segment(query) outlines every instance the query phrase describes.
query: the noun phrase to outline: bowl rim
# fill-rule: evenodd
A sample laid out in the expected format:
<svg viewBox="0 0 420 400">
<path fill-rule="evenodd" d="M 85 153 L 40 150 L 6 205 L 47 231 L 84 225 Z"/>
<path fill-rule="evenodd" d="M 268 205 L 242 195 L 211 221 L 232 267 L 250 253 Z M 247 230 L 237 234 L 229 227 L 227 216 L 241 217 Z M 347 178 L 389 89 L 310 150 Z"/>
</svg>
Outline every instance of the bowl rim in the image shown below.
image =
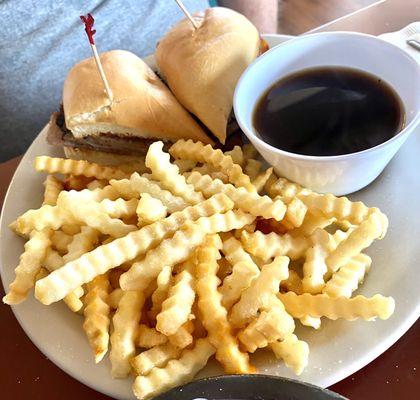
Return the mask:
<svg viewBox="0 0 420 400">
<path fill-rule="evenodd" d="M 306 382 L 279 376 L 275 376 L 263 374 L 231 374 L 227 375 L 223 375 L 207 377 L 192 381 L 186 384 L 178 386 L 158 395 L 154 400 L 166 400 L 171 398 L 170 396 L 175 392 L 183 390 L 188 387 L 195 386 L 207 383 L 214 384 L 217 388 L 216 384 L 220 385 L 220 381 L 227 383 L 233 381 L 239 384 L 245 379 L 249 381 L 258 381 L 254 384 L 258 384 L 260 380 L 264 383 L 281 383 L 283 382 L 299 386 L 303 386 L 311 390 L 315 390 L 321 393 L 328 395 L 333 400 L 348 400 L 347 398 L 338 393 L 332 391 L 326 388 L 323 388 Z"/>
<path fill-rule="evenodd" d="M 342 31 L 337 31 L 333 32 L 324 32 L 305 34 L 292 39 L 270 49 L 255 60 L 245 69 L 237 83 L 234 93 L 233 102 L 234 113 L 239 126 L 251 142 L 255 141 L 266 150 L 287 157 L 301 160 L 323 162 L 347 160 L 355 156 L 362 156 L 379 151 L 405 136 L 409 136 L 415 127 L 420 124 L 420 109 L 417 109 L 411 122 L 391 138 L 373 147 L 356 152 L 338 155 L 328 156 L 317 156 L 295 153 L 280 149 L 269 144 L 260 138 L 254 131 L 254 129 L 250 129 L 238 118 L 237 111 L 239 108 L 239 93 L 245 82 L 253 71 L 266 58 L 277 51 L 282 51 L 286 48 L 293 46 L 298 42 L 304 41 L 308 38 L 329 36 L 348 37 L 357 37 L 369 41 L 381 42 L 382 45 L 400 53 L 401 56 L 408 58 L 409 61 L 416 66 L 420 77 L 420 64 L 408 53 L 399 47 L 375 36 L 363 33 Z M 306 69 L 304 68 L 295 70 L 298 71 Z M 400 94 L 394 89 L 398 95 Z M 420 93 L 416 96 L 420 97 Z"/>
</svg>

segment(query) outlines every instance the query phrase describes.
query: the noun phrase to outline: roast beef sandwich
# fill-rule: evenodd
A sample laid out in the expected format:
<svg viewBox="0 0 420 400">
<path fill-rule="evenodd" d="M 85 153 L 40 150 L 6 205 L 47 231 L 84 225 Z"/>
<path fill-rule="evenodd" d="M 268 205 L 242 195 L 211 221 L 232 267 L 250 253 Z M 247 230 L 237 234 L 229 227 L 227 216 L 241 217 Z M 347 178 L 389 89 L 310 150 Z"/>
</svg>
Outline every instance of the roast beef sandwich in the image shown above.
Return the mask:
<svg viewBox="0 0 420 400">
<path fill-rule="evenodd" d="M 171 142 L 181 138 L 199 140 L 205 143 L 213 143 L 202 128 L 178 101 L 168 88 L 146 63 L 128 51 L 114 50 L 100 54 L 101 63 L 113 94 L 112 102 L 108 98 L 93 58 L 86 59 L 75 65 L 70 71 L 64 83 L 62 110 L 51 117 L 48 140 L 51 144 L 63 146 L 67 157 L 109 164 L 128 162 L 145 153 L 150 143 L 156 140 Z"/>
<path fill-rule="evenodd" d="M 193 17 L 198 26 L 196 30 L 188 19 L 183 19 L 170 30 L 158 43 L 155 55 L 159 70 L 169 87 L 181 104 L 204 124 L 221 143 L 225 143 L 227 132 L 227 126 L 231 116 L 234 90 L 238 80 L 245 69 L 262 51 L 266 50 L 266 44 L 261 40 L 257 29 L 246 17 L 232 10 L 220 7 L 215 7 L 196 13 Z"/>
</svg>

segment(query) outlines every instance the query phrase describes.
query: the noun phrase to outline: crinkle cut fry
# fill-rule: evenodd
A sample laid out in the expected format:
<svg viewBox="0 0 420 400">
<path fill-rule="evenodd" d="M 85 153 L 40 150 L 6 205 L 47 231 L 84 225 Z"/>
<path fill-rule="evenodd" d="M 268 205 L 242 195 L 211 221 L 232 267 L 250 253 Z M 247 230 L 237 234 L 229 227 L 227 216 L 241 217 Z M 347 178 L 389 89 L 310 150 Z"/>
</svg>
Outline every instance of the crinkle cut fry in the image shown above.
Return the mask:
<svg viewBox="0 0 420 400">
<path fill-rule="evenodd" d="M 273 200 L 267 196 L 262 196 L 255 192 L 249 192 L 245 189 L 241 187 L 236 187 L 230 184 L 225 184 L 219 179 L 213 179 L 207 175 L 202 175 L 197 172 L 194 172 L 188 176 L 187 182 L 192 184 L 195 188 L 197 190 L 201 191 L 207 198 L 217 193 L 224 193 L 234 201 L 236 207 L 255 216 L 261 216 L 267 219 L 272 218 L 276 219 L 278 222 L 282 220 L 286 211 L 286 205 L 280 200 Z"/>
<path fill-rule="evenodd" d="M 222 246 L 220 239 L 218 235 L 208 236 L 204 244 L 197 249 L 196 254 L 197 259 L 196 274 L 197 281 L 196 286 L 198 298 L 198 306 L 201 313 L 202 322 L 208 333 L 209 342 L 216 348 L 216 358 L 224 367 L 226 373 L 252 373 L 256 369 L 250 365 L 248 355 L 240 351 L 237 340 L 233 334 L 227 316 L 227 312 L 222 303 L 222 296 L 218 291 L 220 280 L 217 276 L 217 272 L 219 267 L 217 261 L 220 257 L 219 251 Z"/>
<path fill-rule="evenodd" d="M 44 205 L 37 209 L 32 209 L 25 212 L 25 213 L 18 217 L 11 227 L 17 233 L 25 236 L 29 235 L 34 230 L 41 231 L 44 229 L 49 229 L 58 230 L 62 225 L 67 224 L 71 225 L 78 221 L 68 212 L 56 206 Z"/>
<path fill-rule="evenodd" d="M 213 346 L 209 343 L 208 339 L 198 339 L 194 348 L 190 350 L 184 350 L 179 359 L 169 361 L 167 365 L 163 368 L 153 368 L 147 376 L 140 376 L 136 377 L 133 387 L 134 393 L 139 400 L 145 400 L 150 399 L 158 394 L 178 385 L 188 382 L 206 365 L 209 358 L 214 354 L 215 350 Z"/>
<path fill-rule="evenodd" d="M 65 265 L 45 278 L 38 281 L 35 290 L 35 297 L 44 304 L 50 304 L 60 300 L 79 286 L 92 280 L 98 275 L 102 274 L 109 270 L 135 258 L 144 253 L 174 232 L 188 220 L 194 221 L 203 216 L 208 216 L 231 209 L 233 205 L 231 200 L 221 193 L 197 205 L 189 207 L 179 212 L 173 214 L 165 219 L 144 227 L 110 243 L 100 246 L 76 260 Z"/>
<path fill-rule="evenodd" d="M 195 281 L 192 268 L 186 268 L 174 277 L 174 281 L 168 292 L 168 297 L 163 301 L 160 313 L 156 316 L 156 329 L 160 332 L 167 336 L 174 334 L 184 323 L 188 321 L 195 298 Z"/>
<path fill-rule="evenodd" d="M 166 343 L 168 339 L 163 334 L 159 332 L 154 328 L 152 328 L 144 324 L 140 324 L 138 328 L 136 343 L 137 346 L 143 348 L 151 348 Z"/>
<path fill-rule="evenodd" d="M 35 231 L 32 233 L 30 238 L 25 244 L 24 251 L 20 257 L 19 263 L 15 270 L 15 279 L 9 286 L 9 291 L 7 295 L 3 297 L 3 302 L 7 304 L 19 304 L 27 298 L 29 292 L 34 286 L 36 281 L 36 277 L 42 266 L 42 262 L 45 257 L 47 249 L 50 247 L 51 243 L 50 238 L 51 234 L 50 230 L 39 231 Z"/>
<path fill-rule="evenodd" d="M 71 241 L 67 247 L 68 252 L 63 257 L 63 264 L 74 260 L 80 257 L 85 253 L 92 250 L 95 246 L 98 240 L 99 235 L 98 231 L 88 226 L 81 226 L 81 232 L 74 235 Z M 74 312 L 80 311 L 83 307 L 83 302 L 79 299 L 83 296 L 84 292 L 83 288 L 80 286 L 65 297 L 64 301 L 69 308 Z"/>
<path fill-rule="evenodd" d="M 138 204 L 138 200 L 136 199 L 125 200 L 121 198 L 115 200 L 104 199 L 100 202 L 101 206 L 106 213 L 112 218 L 123 218 L 130 217 L 136 214 L 136 209 Z"/>
<path fill-rule="evenodd" d="M 271 197 L 279 195 L 287 201 L 297 197 L 304 202 L 310 212 L 315 213 L 320 213 L 327 218 L 335 218 L 339 220 L 347 221 L 352 224 L 359 225 L 368 218 L 371 213 L 377 213 L 377 209 L 368 207 L 361 202 L 351 202 L 347 197 L 337 197 L 331 194 L 319 194 L 314 192 L 295 183 L 291 182 L 284 178 L 279 178 L 268 190 Z"/>
<path fill-rule="evenodd" d="M 64 263 L 67 263 L 76 259 L 77 259 L 87 252 L 93 249 L 98 241 L 99 237 L 99 232 L 95 229 L 88 226 L 82 226 L 80 233 L 74 235 L 71 242 L 69 243 L 67 248 L 68 252 L 63 257 Z"/>
<path fill-rule="evenodd" d="M 191 255 L 192 251 L 204 241 L 206 235 L 219 232 L 226 232 L 233 229 L 237 229 L 253 221 L 254 217 L 240 211 L 229 211 L 224 214 L 216 214 L 209 217 L 204 217 L 200 218 L 194 223 L 188 222 L 176 232 L 172 238 L 164 240 L 160 245 L 148 252 L 143 260 L 132 265 L 131 268 L 120 277 L 120 286 L 125 290 L 144 290 L 159 274 L 164 266 L 168 265 L 171 266 L 184 261 Z"/>
<path fill-rule="evenodd" d="M 272 197 L 281 196 L 287 204 L 294 198 L 300 195 L 304 195 L 314 193 L 310 189 L 304 188 L 301 186 L 284 178 L 278 178 L 271 186 L 267 187 L 267 193 Z"/>
<path fill-rule="evenodd" d="M 302 283 L 304 291 L 314 294 L 321 292 L 325 284 L 324 277 L 328 270 L 325 260 L 329 252 L 330 238 L 329 233 L 321 229 L 317 229 L 311 237 L 312 245 L 306 252 L 306 257 L 303 266 L 303 276 Z"/>
<path fill-rule="evenodd" d="M 95 362 L 97 363 L 101 361 L 108 350 L 109 340 L 110 312 L 110 307 L 108 304 L 108 298 L 111 288 L 109 281 L 108 274 L 98 275 L 92 282 L 87 284 L 87 292 L 83 302 L 85 302 L 84 315 L 85 319 L 83 324 L 83 328 L 86 334 L 95 357 Z"/>
<path fill-rule="evenodd" d="M 304 222 L 307 211 L 307 207 L 300 199 L 296 197 L 287 203 L 287 207 L 285 215 L 282 224 L 288 229 L 292 229 L 301 226 Z"/>
<path fill-rule="evenodd" d="M 361 202 L 351 202 L 347 197 L 337 197 L 331 194 L 320 194 L 312 192 L 311 193 L 297 195 L 303 201 L 310 211 L 320 213 L 327 218 L 335 218 L 339 220 L 343 220 L 355 225 L 361 224 L 370 214 L 376 210 L 375 208 L 369 208 Z"/>
<path fill-rule="evenodd" d="M 305 315 L 304 317 L 300 318 L 299 319 L 302 325 L 306 326 L 311 327 L 314 329 L 319 329 L 321 325 L 321 318 L 313 317 L 309 315 Z"/>
<path fill-rule="evenodd" d="M 286 312 L 282 302 L 273 295 L 273 299 L 271 304 L 267 307 L 245 328 L 239 332 L 238 337 L 247 351 L 253 353 L 259 348 L 267 347 L 269 344 L 278 340 L 282 340 L 289 335 L 293 333 L 295 326 L 293 318 Z"/>
<path fill-rule="evenodd" d="M 111 200 L 117 200 L 120 196 L 118 192 L 110 185 L 108 185 L 102 188 L 98 188 L 91 190 L 86 189 L 82 190 L 78 193 L 85 196 L 91 200 L 95 201 L 100 202 L 106 199 Z"/>
<path fill-rule="evenodd" d="M 370 214 L 369 217 L 353 230 L 349 235 L 346 240 L 342 241 L 332 253 L 327 257 L 326 262 L 330 271 L 334 272 L 336 271 L 350 261 L 350 259 L 360 253 L 364 249 L 370 246 L 375 239 L 380 239 L 385 235 L 388 225 L 388 220 L 386 216 L 378 210 Z"/>
<path fill-rule="evenodd" d="M 302 258 L 311 244 L 309 239 L 305 237 L 296 237 L 290 234 L 279 235 L 274 232 L 267 234 L 263 234 L 262 232 L 258 231 L 251 233 L 244 231 L 241 236 L 241 241 L 245 250 L 249 252 L 252 255 L 259 257 L 267 262 L 271 258 L 284 255 L 289 257 L 291 260 Z"/>
<path fill-rule="evenodd" d="M 265 185 L 273 173 L 273 168 L 271 167 L 256 176 L 252 181 L 252 183 L 257 191 L 259 193 L 263 190 Z"/>
<path fill-rule="evenodd" d="M 111 309 L 115 309 L 114 310 L 118 308 L 119 301 L 120 301 L 124 293 L 124 292 L 121 288 L 117 288 L 113 290 L 112 290 L 109 295 L 108 298 L 108 304 L 110 305 Z"/>
<path fill-rule="evenodd" d="M 57 201 L 58 196 L 59 194 L 64 188 L 63 182 L 58 179 L 54 176 L 52 175 L 48 175 L 43 184 L 45 188 L 44 193 L 44 199 L 42 205 L 48 205 L 55 206 Z"/>
<path fill-rule="evenodd" d="M 178 166 L 179 172 L 180 173 L 182 174 L 191 170 L 197 165 L 197 162 L 192 160 L 186 160 L 176 159 L 178 160 L 174 160 L 174 164 Z"/>
<path fill-rule="evenodd" d="M 259 273 L 259 268 L 254 262 L 251 256 L 244 250 L 240 241 L 235 238 L 232 234 L 228 233 L 223 236 L 222 250 L 225 256 L 229 263 L 233 266 L 239 262 L 246 262 L 253 263 L 255 267 L 255 271 Z"/>
<path fill-rule="evenodd" d="M 121 179 L 127 176 L 127 174 L 115 167 L 108 167 L 82 160 L 65 159 L 46 156 L 39 156 L 35 158 L 35 163 L 34 165 L 37 172 L 46 172 L 50 174 L 57 173 L 75 175 L 82 175 L 88 177 L 93 177 L 97 179 Z"/>
<path fill-rule="evenodd" d="M 326 218 L 325 216 L 318 214 L 314 214 L 313 212 L 307 211 L 304 219 L 301 225 L 297 228 L 292 231 L 292 235 L 297 236 L 304 236 L 309 237 L 314 233 L 316 229 L 320 228 L 321 229 L 325 228 L 330 225 L 336 218 Z"/>
<path fill-rule="evenodd" d="M 244 158 L 243 153 L 241 146 L 237 145 L 235 145 L 232 150 L 228 151 L 225 152 L 225 155 L 231 157 L 233 162 L 236 164 L 240 165 L 242 167 L 244 162 Z"/>
<path fill-rule="evenodd" d="M 35 280 L 36 281 L 45 277 L 49 274 L 49 272 L 46 268 L 42 267 L 41 267 L 39 271 L 36 275 Z"/>
<path fill-rule="evenodd" d="M 276 357 L 276 358 L 281 359 L 285 362 L 286 366 L 294 371 L 296 375 L 300 375 L 308 364 L 309 352 L 309 347 L 307 343 L 303 341 L 298 339 L 296 335 L 291 334 L 282 341 L 277 341 L 270 344 L 272 350 Z"/>
<path fill-rule="evenodd" d="M 110 357 L 111 365 L 111 373 L 114 378 L 123 378 L 129 375 L 131 369 L 130 360 L 135 355 L 135 343 L 141 312 L 145 299 L 144 295 L 138 291 L 126 291 L 119 302 L 117 310 L 112 319 L 113 325 L 113 330 L 110 337 L 111 345 Z"/>
<path fill-rule="evenodd" d="M 229 319 L 233 327 L 238 328 L 242 328 L 258 315 L 258 310 L 263 309 L 267 309 L 272 303 L 272 295 L 279 293 L 280 282 L 288 277 L 288 270 L 289 258 L 283 257 L 276 257 L 272 263 L 263 266 L 259 275 L 251 282 L 251 286 L 242 292 L 240 300 L 232 308 Z"/>
<path fill-rule="evenodd" d="M 54 271 L 62 267 L 64 263 L 64 259 L 60 256 L 58 252 L 54 250 L 48 246 L 45 257 L 42 263 L 43 267 L 44 267 L 50 272 Z M 63 302 L 68 306 L 71 311 L 76 312 L 80 311 L 83 307 L 83 303 L 80 299 L 84 293 L 83 289 L 79 286 L 73 291 L 64 297 Z"/>
<path fill-rule="evenodd" d="M 108 181 L 103 179 L 102 180 L 94 179 L 94 180 L 90 182 L 86 185 L 86 189 L 93 190 L 98 189 L 102 189 L 106 186 L 108 186 Z"/>
<path fill-rule="evenodd" d="M 135 173 L 131 175 L 130 180 L 131 187 L 140 195 L 143 193 L 147 193 L 153 197 L 160 200 L 163 205 L 167 207 L 169 213 L 177 212 L 182 210 L 190 205 L 185 199 L 172 193 L 168 190 L 163 189 L 159 184 L 159 183 L 144 176 Z"/>
<path fill-rule="evenodd" d="M 176 347 L 169 343 L 165 343 L 151 348 L 147 350 L 142 352 L 131 360 L 131 364 L 136 374 L 145 376 L 149 374 L 155 367 L 163 367 L 172 359 L 177 359 L 181 355 L 182 349 Z"/>
<path fill-rule="evenodd" d="M 262 166 L 262 162 L 258 160 L 254 159 L 248 159 L 245 166 L 245 172 L 250 178 L 251 179 L 255 179 L 258 175 Z"/>
<path fill-rule="evenodd" d="M 169 213 L 180 211 L 190 205 L 182 198 L 171 193 L 170 191 L 162 189 L 158 183 L 143 176 L 141 176 L 137 173 L 133 173 L 129 179 L 115 180 L 111 180 L 110 184 L 120 195 L 122 197 L 126 199 L 139 198 L 142 193 L 147 193 L 153 197 L 160 200 L 167 208 Z"/>
<path fill-rule="evenodd" d="M 393 314 L 395 307 L 395 300 L 391 297 L 385 297 L 378 294 L 369 298 L 359 295 L 353 298 L 340 297 L 332 298 L 324 294 L 312 295 L 308 293 L 297 295 L 291 292 L 277 294 L 279 298 L 283 303 L 287 312 L 295 318 L 301 318 L 306 315 L 314 317 L 326 317 L 333 320 L 340 318 L 348 320 L 354 320 L 360 318 L 367 320 L 373 320 L 377 317 L 384 320 L 389 318 Z"/>
<path fill-rule="evenodd" d="M 138 225 L 140 226 L 149 224 L 157 221 L 166 217 L 167 215 L 167 207 L 158 199 L 154 198 L 147 193 L 143 193 L 141 196 L 136 209 L 136 213 L 138 218 Z"/>
<path fill-rule="evenodd" d="M 55 230 L 57 231 L 53 231 L 51 237 L 52 247 L 62 254 L 64 254 L 68 252 L 68 246 L 71 242 L 73 239 L 73 235 L 69 235 L 65 233 L 61 230 Z"/>
<path fill-rule="evenodd" d="M 89 226 L 98 230 L 102 233 L 116 237 L 121 237 L 127 235 L 128 233 L 137 229 L 136 225 L 128 225 L 119 219 L 110 217 L 101 204 L 93 200 L 86 198 L 78 192 L 74 191 L 62 192 L 59 197 L 57 203 L 60 208 L 68 210 L 76 220 L 80 221 Z M 80 207 L 80 202 L 84 202 L 83 207 Z"/>
<path fill-rule="evenodd" d="M 321 292 L 331 297 L 351 297 L 352 292 L 357 289 L 360 282 L 362 282 L 366 273 L 369 269 L 372 261 L 370 257 L 362 253 L 355 256 L 346 264 L 333 274 L 330 280 L 329 279 Z"/>
<path fill-rule="evenodd" d="M 165 266 L 159 274 L 157 278 L 157 287 L 151 297 L 152 301 L 152 306 L 148 314 L 154 320 L 158 314 L 161 310 L 162 304 L 167 297 L 169 289 L 171 285 L 172 277 L 172 268 L 169 266 Z"/>
<path fill-rule="evenodd" d="M 249 287 L 253 279 L 257 277 L 260 272 L 258 267 L 252 258 L 243 248 L 240 242 L 231 235 L 227 235 L 223 241 L 223 252 L 227 260 L 232 266 L 232 273 L 225 278 L 222 285 L 218 288 L 222 296 L 222 305 L 228 310 L 239 300 L 242 292 Z"/>
<path fill-rule="evenodd" d="M 174 346 L 178 348 L 183 349 L 190 345 L 194 340 L 192 334 L 196 328 L 191 320 L 189 320 L 182 326 L 179 329 L 175 334 L 168 336 L 168 339 L 170 343 Z"/>
<path fill-rule="evenodd" d="M 302 284 L 302 280 L 299 275 L 295 270 L 290 269 L 288 278 L 284 280 L 282 280 L 281 285 L 281 289 L 285 291 L 291 291 L 296 293 L 297 294 L 302 294 L 303 292 Z"/>
<path fill-rule="evenodd" d="M 184 140 L 179 140 L 169 148 L 169 152 L 174 158 L 189 159 L 204 163 L 208 163 L 218 168 L 223 172 L 227 174 L 230 182 L 236 186 L 243 186 L 246 190 L 251 192 L 255 191 L 255 187 L 252 184 L 248 175 L 244 174 L 240 165 L 234 163 L 231 157 L 224 155 L 222 151 L 218 149 L 213 149 L 211 145 L 205 145 L 200 142 L 194 142 L 191 140 L 186 141 Z"/>
<path fill-rule="evenodd" d="M 161 140 L 150 145 L 146 157 L 146 165 L 152 172 L 152 177 L 159 181 L 161 185 L 172 193 L 185 199 L 190 204 L 196 204 L 204 200 L 203 196 L 200 192 L 196 192 L 193 186 L 186 183 L 185 177 L 180 174 L 178 166 L 171 163 L 169 154 L 163 151 L 163 143 Z"/>
</svg>

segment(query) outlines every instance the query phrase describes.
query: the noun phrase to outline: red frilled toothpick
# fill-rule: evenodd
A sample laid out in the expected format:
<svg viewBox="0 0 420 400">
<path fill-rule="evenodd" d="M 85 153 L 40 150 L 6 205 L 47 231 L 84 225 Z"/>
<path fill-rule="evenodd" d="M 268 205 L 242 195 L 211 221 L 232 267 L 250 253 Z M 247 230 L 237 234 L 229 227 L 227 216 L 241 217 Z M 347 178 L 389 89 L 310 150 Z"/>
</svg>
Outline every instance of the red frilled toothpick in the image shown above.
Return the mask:
<svg viewBox="0 0 420 400">
<path fill-rule="evenodd" d="M 97 32 L 93 28 L 94 22 L 94 18 L 90 13 L 85 16 L 80 16 L 80 20 L 81 19 L 85 26 L 85 31 L 87 35 L 93 54 L 96 64 L 105 88 L 106 93 L 111 103 L 112 103 L 113 99 L 113 95 L 106 77 L 95 45 L 93 36 Z"/>
</svg>

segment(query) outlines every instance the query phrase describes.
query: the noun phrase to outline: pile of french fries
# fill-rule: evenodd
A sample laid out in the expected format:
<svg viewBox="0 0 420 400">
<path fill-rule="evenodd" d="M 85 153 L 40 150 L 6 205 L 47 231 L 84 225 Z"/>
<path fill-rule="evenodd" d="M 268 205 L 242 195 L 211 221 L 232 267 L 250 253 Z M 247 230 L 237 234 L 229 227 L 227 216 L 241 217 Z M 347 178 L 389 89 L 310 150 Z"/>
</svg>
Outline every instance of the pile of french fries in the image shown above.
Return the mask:
<svg viewBox="0 0 420 400">
<path fill-rule="evenodd" d="M 179 140 L 165 153 L 162 142 L 152 143 L 146 156 L 137 163 L 110 167 L 87 162 L 41 156 L 35 159 L 35 170 L 46 173 L 44 202 L 40 208 L 27 211 L 11 224 L 12 229 L 27 240 L 8 293 L 3 300 L 6 304 L 17 304 L 24 300 L 32 289 L 40 302 L 47 305 L 60 301 L 84 317 L 83 327 L 98 364 L 109 350 L 113 378 L 125 378 L 131 374 L 135 376 L 133 390 L 138 399 L 148 399 L 167 389 L 190 381 L 214 354 L 227 373 L 255 373 L 249 355 L 262 348 L 268 348 L 298 375 L 308 363 L 309 346 L 294 334 L 296 320 L 315 329 L 320 329 L 321 318 L 355 320 L 388 319 L 394 310 L 394 299 L 377 294 L 370 298 L 351 295 L 363 281 L 371 265 L 371 258 L 363 252 L 375 239 L 382 239 L 387 230 L 388 220 L 379 209 L 328 194 L 318 194 L 276 176 L 271 168 L 264 170 L 252 145 L 238 146 L 226 153 L 198 142 Z"/>
</svg>

